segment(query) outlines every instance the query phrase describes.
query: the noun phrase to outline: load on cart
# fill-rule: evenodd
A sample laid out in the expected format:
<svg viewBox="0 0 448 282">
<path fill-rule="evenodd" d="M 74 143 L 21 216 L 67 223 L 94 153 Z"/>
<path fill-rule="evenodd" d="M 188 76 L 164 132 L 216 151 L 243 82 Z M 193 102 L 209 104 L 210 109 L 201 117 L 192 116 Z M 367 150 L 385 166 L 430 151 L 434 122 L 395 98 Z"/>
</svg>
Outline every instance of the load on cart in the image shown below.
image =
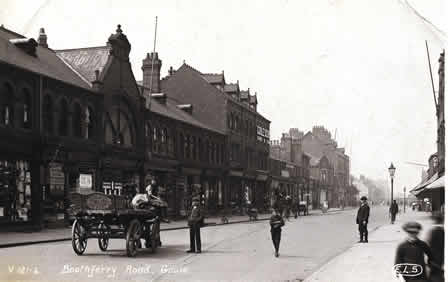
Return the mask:
<svg viewBox="0 0 448 282">
<path fill-rule="evenodd" d="M 75 220 L 72 227 L 72 247 L 76 254 L 81 255 L 85 252 L 89 238 L 97 238 L 100 250 L 106 251 L 108 247 L 110 239 L 126 239 L 126 252 L 129 257 L 134 257 L 137 253 L 138 249 L 142 248 L 141 239 L 145 241 L 144 246 L 151 249 L 152 253 L 156 252 L 157 247 L 161 246 L 160 235 L 160 223 L 163 211 L 167 207 L 167 203 L 155 194 L 152 187 L 148 187 L 146 194 L 138 194 L 131 200 L 130 196 L 114 195 L 107 195 L 103 193 L 96 192 L 88 193 L 70 193 L 70 200 L 71 203 L 69 212 L 74 216 Z"/>
</svg>

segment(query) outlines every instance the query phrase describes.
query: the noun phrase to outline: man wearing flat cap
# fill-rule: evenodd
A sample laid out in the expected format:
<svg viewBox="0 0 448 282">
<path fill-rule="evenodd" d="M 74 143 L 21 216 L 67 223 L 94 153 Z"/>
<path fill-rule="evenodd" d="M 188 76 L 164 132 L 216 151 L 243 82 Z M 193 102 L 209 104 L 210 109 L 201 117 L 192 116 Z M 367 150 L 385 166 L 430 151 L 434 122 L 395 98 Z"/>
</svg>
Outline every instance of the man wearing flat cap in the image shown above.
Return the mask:
<svg viewBox="0 0 448 282">
<path fill-rule="evenodd" d="M 200 208 L 200 197 L 199 195 L 195 195 L 192 199 L 192 209 L 190 215 L 188 219 L 188 223 L 190 232 L 190 249 L 186 252 L 189 253 L 201 253 L 201 244 L 200 229 L 202 221 L 203 220 Z"/>
<path fill-rule="evenodd" d="M 370 208 L 367 203 L 367 199 L 365 196 L 361 197 L 361 205 L 357 212 L 356 223 L 358 224 L 358 228 L 360 236 L 360 243 L 364 243 L 362 242 L 368 243 L 368 231 L 367 226 L 370 213 Z"/>
<path fill-rule="evenodd" d="M 403 242 L 397 247 L 395 259 L 395 268 L 401 270 L 399 272 L 405 281 L 421 282 L 428 281 L 427 278 L 424 254 L 428 257 L 428 263 L 431 264 L 432 260 L 432 255 L 429 246 L 417 237 L 423 227 L 417 222 L 406 222 L 402 227 L 408 236 L 404 242 Z M 406 267 L 397 268 L 399 264 L 410 267 L 404 268 Z"/>
</svg>

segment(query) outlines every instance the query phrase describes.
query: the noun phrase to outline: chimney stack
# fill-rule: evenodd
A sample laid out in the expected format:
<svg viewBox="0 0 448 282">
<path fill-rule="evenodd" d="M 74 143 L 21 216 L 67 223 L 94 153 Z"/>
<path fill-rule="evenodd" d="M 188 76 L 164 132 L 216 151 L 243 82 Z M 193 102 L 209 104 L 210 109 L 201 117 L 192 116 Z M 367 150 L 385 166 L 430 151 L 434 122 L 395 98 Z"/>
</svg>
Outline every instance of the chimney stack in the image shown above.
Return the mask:
<svg viewBox="0 0 448 282">
<path fill-rule="evenodd" d="M 158 57 L 158 52 L 155 53 L 147 53 L 146 58 L 142 62 L 144 63 L 142 64 L 143 78 L 144 94 L 149 93 L 151 87 L 151 93 L 161 93 L 160 84 L 160 73 L 162 62 Z"/>
<path fill-rule="evenodd" d="M 44 28 L 40 28 L 38 39 L 38 41 L 37 41 L 39 46 L 46 48 L 48 48 L 47 39 L 47 34 L 46 36 Z"/>
</svg>

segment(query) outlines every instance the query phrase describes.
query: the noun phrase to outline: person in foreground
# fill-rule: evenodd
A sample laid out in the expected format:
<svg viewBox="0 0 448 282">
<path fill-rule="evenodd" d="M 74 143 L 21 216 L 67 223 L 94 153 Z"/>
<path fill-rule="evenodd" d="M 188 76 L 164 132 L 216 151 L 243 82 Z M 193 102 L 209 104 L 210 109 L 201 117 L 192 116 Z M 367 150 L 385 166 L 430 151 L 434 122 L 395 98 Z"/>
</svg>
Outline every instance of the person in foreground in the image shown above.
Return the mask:
<svg viewBox="0 0 448 282">
<path fill-rule="evenodd" d="M 407 234 L 408 235 L 405 241 L 399 244 L 396 251 L 395 262 L 394 266 L 397 272 L 397 276 L 402 276 L 403 281 L 424 282 L 428 281 L 426 272 L 425 255 L 428 257 L 428 263 L 431 264 L 432 260 L 432 255 L 429 246 L 424 242 L 418 238 L 418 236 L 422 228 L 420 224 L 414 221 L 405 223 L 402 227 Z"/>
<path fill-rule="evenodd" d="M 200 208 L 200 201 L 199 197 L 194 197 L 192 201 L 192 209 L 189 217 L 188 222 L 190 233 L 190 249 L 186 251 L 188 252 L 186 253 L 201 253 L 201 242 L 200 229 L 202 221 L 202 216 Z"/>
<path fill-rule="evenodd" d="M 365 196 L 361 197 L 361 205 L 359 209 L 358 210 L 356 220 L 356 224 L 358 224 L 358 228 L 360 236 L 360 241 L 358 242 L 362 243 L 363 242 L 368 243 L 368 231 L 367 226 L 370 213 L 370 208 L 368 204 L 367 203 L 367 199 Z"/>
<path fill-rule="evenodd" d="M 281 229 L 284 224 L 285 224 L 283 219 L 280 213 L 275 209 L 274 209 L 272 213 L 272 215 L 270 219 L 271 233 L 272 240 L 275 250 L 275 257 L 279 257 L 279 249 L 281 237 Z"/>
</svg>

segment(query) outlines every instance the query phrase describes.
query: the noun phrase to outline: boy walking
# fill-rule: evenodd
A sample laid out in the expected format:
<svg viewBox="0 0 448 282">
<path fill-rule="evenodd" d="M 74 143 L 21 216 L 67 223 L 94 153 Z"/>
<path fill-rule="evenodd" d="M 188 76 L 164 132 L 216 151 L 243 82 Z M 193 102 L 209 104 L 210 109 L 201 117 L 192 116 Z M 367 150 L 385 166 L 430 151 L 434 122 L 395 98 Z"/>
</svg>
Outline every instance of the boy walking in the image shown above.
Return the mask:
<svg viewBox="0 0 448 282">
<path fill-rule="evenodd" d="M 427 281 L 426 267 L 425 262 L 425 254 L 428 258 L 428 263 L 431 264 L 433 259 L 430 249 L 427 244 L 419 239 L 418 236 L 422 228 L 418 222 L 407 222 L 402 227 L 408 236 L 405 241 L 400 244 L 399 245 L 396 252 L 395 263 L 395 267 L 400 264 L 409 265 L 411 267 L 400 269 L 396 269 L 405 281 L 423 282 Z"/>
<path fill-rule="evenodd" d="M 283 219 L 282 217 L 277 210 L 274 209 L 272 215 L 270 219 L 271 232 L 272 240 L 275 250 L 275 257 L 279 257 L 279 249 L 281 237 L 281 227 L 285 224 Z"/>
</svg>

